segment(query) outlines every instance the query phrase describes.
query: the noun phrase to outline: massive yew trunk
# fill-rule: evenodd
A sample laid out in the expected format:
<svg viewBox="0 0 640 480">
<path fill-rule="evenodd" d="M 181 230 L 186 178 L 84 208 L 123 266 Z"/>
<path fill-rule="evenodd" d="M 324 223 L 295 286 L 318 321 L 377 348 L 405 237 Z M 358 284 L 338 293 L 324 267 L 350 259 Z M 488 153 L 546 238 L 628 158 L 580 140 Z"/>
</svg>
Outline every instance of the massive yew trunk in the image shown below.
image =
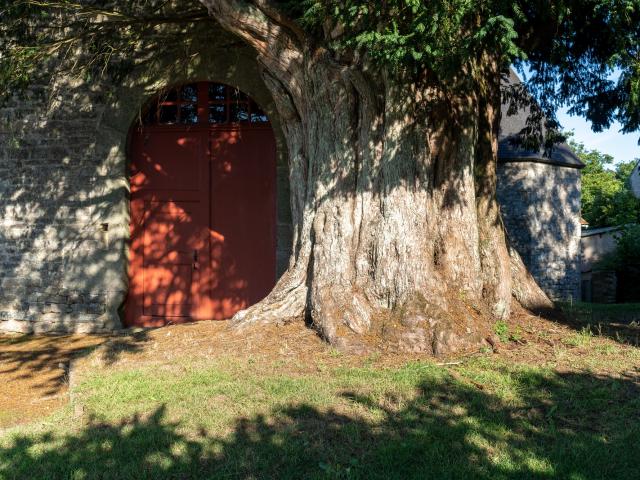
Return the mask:
<svg viewBox="0 0 640 480">
<path fill-rule="evenodd" d="M 495 198 L 499 91 L 499 72 L 489 57 L 484 60 L 482 81 L 457 96 L 426 76 L 418 83 L 369 65 L 366 59 L 337 59 L 328 51 L 314 45 L 298 27 L 263 1 L 202 0 L 214 18 L 255 48 L 265 82 L 275 101 L 288 146 L 294 243 L 288 269 L 266 300 L 237 314 L 233 322 L 238 325 L 306 319 L 328 341 L 341 349 L 362 350 L 374 344 L 393 349 L 444 353 L 479 344 L 490 335 L 494 318 L 509 316 L 513 294 L 527 306 L 549 306 L 549 301 L 526 272 L 517 254 L 509 251 Z"/>
</svg>

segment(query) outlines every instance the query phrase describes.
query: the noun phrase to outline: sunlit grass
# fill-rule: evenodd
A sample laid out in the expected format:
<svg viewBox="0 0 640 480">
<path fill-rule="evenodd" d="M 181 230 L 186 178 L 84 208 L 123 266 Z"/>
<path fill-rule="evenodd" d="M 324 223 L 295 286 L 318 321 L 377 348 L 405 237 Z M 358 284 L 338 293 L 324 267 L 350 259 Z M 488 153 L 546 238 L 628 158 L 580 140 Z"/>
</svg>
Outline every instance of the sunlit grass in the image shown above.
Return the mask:
<svg viewBox="0 0 640 480">
<path fill-rule="evenodd" d="M 594 335 L 591 330 L 591 326 L 585 326 L 577 332 L 567 337 L 564 341 L 565 345 L 576 347 L 584 347 L 590 345 L 592 339 Z"/>
<path fill-rule="evenodd" d="M 42 424 L 13 429 L 0 439 L 0 478 L 473 478 L 637 478 L 637 460 L 640 456 L 640 389 L 631 379 L 598 376 L 585 372 L 559 373 L 550 368 L 509 364 L 486 356 L 447 368 L 428 361 L 414 361 L 398 367 L 319 366 L 315 373 L 289 373 L 286 363 L 259 364 L 251 359 L 222 358 L 178 361 L 170 365 L 150 365 L 118 371 L 98 370 L 75 388 L 74 399 L 84 407 L 82 419 L 77 418 L 71 406 Z"/>
</svg>

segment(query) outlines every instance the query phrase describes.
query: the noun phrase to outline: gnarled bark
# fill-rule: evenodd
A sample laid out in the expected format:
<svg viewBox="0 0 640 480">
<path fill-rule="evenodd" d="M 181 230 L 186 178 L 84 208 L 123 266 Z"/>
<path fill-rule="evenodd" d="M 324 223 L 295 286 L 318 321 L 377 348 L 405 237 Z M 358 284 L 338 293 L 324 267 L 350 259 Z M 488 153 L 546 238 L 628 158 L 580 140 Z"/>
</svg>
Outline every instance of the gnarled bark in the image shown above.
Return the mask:
<svg viewBox="0 0 640 480">
<path fill-rule="evenodd" d="M 495 193 L 499 102 L 499 72 L 488 58 L 485 63 L 493 82 L 470 94 L 454 95 L 427 80 L 420 87 L 367 65 L 366 60 L 339 62 L 327 51 L 312 45 L 303 32 L 263 0 L 201 0 L 222 25 L 255 48 L 265 82 L 274 97 L 289 151 L 294 247 L 288 270 L 267 298 L 234 317 L 235 326 L 264 322 L 282 322 L 306 317 L 322 336 L 338 347 L 362 351 L 373 343 L 394 349 L 443 353 L 478 344 L 490 334 L 492 319 L 509 315 L 512 289 L 532 301 L 549 302 L 529 276 L 520 273 L 517 255 L 513 261 L 508 250 Z"/>
</svg>

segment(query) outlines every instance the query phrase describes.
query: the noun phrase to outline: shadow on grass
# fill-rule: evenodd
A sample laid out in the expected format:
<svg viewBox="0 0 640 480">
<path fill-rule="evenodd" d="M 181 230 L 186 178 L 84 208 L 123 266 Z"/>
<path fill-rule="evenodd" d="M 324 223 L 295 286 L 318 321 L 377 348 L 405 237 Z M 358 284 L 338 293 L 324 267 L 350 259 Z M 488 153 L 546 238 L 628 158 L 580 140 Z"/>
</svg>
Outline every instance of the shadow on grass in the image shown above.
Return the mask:
<svg viewBox="0 0 640 480">
<path fill-rule="evenodd" d="M 485 392 L 483 386 L 461 381 L 450 375 L 437 376 L 426 374 L 408 399 L 389 394 L 376 398 L 360 392 L 344 391 L 336 399 L 337 410 L 321 409 L 312 405 L 286 403 L 266 414 L 236 419 L 227 435 L 205 431 L 204 427 L 190 429 L 173 419 L 169 409 L 162 405 L 150 414 L 138 415 L 115 424 L 89 418 L 84 427 L 72 433 L 19 434 L 0 446 L 0 478 L 60 479 L 220 478 L 437 478 L 561 478 L 584 479 L 609 478 L 638 478 L 640 451 L 640 387 L 637 377 L 617 378 L 580 374 L 547 374 L 529 371 L 517 377 L 518 398 L 508 402 Z"/>
<path fill-rule="evenodd" d="M 586 329 L 593 334 L 605 336 L 623 344 L 640 347 L 640 304 L 602 304 L 577 302 L 572 304 L 564 303 L 558 304 L 558 311 L 555 319 L 579 331 Z"/>
<path fill-rule="evenodd" d="M 115 364 L 122 353 L 141 353 L 144 349 L 145 345 L 149 340 L 148 330 L 143 330 L 138 332 L 125 334 L 113 337 L 106 343 L 102 347 L 101 357 L 105 364 L 110 365 Z"/>
<path fill-rule="evenodd" d="M 42 380 L 33 386 L 45 389 L 44 395 L 55 395 L 65 386 L 70 362 L 74 359 L 87 356 L 98 348 L 102 349 L 100 357 L 106 364 L 114 364 L 123 352 L 141 352 L 149 338 L 146 330 L 136 333 L 117 336 L 58 336 L 52 335 L 42 336 L 24 335 L 13 337 L 0 337 L 0 381 L 5 380 L 10 382 L 31 379 Z"/>
</svg>

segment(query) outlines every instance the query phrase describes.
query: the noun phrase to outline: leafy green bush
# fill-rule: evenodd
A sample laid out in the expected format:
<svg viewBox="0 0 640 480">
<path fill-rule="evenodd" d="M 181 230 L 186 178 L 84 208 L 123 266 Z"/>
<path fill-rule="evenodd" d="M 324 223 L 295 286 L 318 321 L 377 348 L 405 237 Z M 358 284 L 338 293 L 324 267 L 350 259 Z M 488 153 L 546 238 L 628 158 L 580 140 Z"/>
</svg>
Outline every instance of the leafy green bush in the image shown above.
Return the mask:
<svg viewBox="0 0 640 480">
<path fill-rule="evenodd" d="M 636 224 L 634 225 L 626 226 L 617 240 L 617 246 L 615 254 L 619 263 L 620 268 L 631 265 L 640 266 L 640 224 Z"/>
<path fill-rule="evenodd" d="M 497 335 L 501 342 L 506 343 L 509 339 L 509 329 L 507 323 L 502 320 L 500 320 L 495 323 L 494 327 L 494 331 L 496 335 Z"/>
<path fill-rule="evenodd" d="M 570 144 L 573 149 L 585 166 L 581 173 L 582 179 L 582 217 L 593 227 L 613 226 L 636 222 L 640 220 L 640 199 L 635 198 L 629 184 L 629 178 L 636 162 L 635 160 L 618 163 L 613 170 L 614 157 L 596 150 L 589 150 L 582 144 L 571 141 Z"/>
</svg>

